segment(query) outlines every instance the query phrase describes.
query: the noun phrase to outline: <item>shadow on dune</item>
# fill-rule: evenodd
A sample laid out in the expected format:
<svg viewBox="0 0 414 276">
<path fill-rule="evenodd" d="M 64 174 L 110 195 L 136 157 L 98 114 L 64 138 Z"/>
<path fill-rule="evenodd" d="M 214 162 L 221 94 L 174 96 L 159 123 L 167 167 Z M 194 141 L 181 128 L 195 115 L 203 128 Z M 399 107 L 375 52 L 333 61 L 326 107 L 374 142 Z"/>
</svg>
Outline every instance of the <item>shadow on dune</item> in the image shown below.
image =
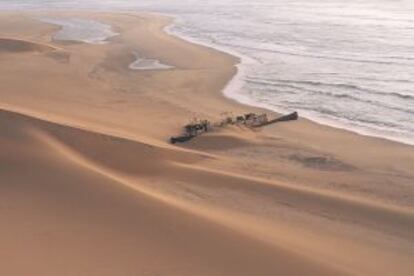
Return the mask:
<svg viewBox="0 0 414 276">
<path fill-rule="evenodd" d="M 114 266 L 130 265 L 136 254 L 147 260 L 139 247 L 162 252 L 162 263 L 172 263 L 180 268 L 179 272 L 168 275 L 219 275 L 223 271 L 228 275 L 273 275 L 278 272 L 287 275 L 339 275 L 348 270 L 341 261 L 341 254 L 334 263 L 326 262 L 319 256 L 313 254 L 322 248 L 306 251 L 286 246 L 284 238 L 295 239 L 294 234 L 286 232 L 285 238 L 278 229 L 255 223 L 243 215 L 200 203 L 195 204 L 150 188 L 151 181 L 162 181 L 166 183 L 184 182 L 218 191 L 224 188 L 271 199 L 277 204 L 288 204 L 306 213 L 363 226 L 372 229 L 380 228 L 383 232 L 413 240 L 414 218 L 412 212 L 362 200 L 305 188 L 295 187 L 285 183 L 272 182 L 228 172 L 211 170 L 202 166 L 204 160 L 211 160 L 214 156 L 195 151 L 156 145 L 113 136 L 40 120 L 3 110 L 0 114 L 2 162 L 10 169 L 5 173 L 11 184 L 15 178 L 24 181 L 12 187 L 2 183 L 3 195 L 9 193 L 32 209 L 30 198 L 27 203 L 21 195 L 10 193 L 20 186 L 20 192 L 31 193 L 58 209 L 57 214 L 47 212 L 51 217 L 60 216 L 53 222 L 67 226 L 71 229 L 78 227 L 87 245 L 92 241 L 102 242 L 99 232 L 102 227 L 109 227 L 110 237 L 121 240 L 121 244 L 111 243 L 111 247 L 128 253 L 124 260 L 116 258 Z M 218 142 L 233 144 L 240 147 L 249 146 L 249 142 L 230 135 L 210 135 L 202 138 L 197 146 L 198 151 Z M 79 221 L 85 219 L 83 212 L 90 213 L 91 225 L 86 230 L 79 226 Z M 71 230 L 56 241 L 59 251 L 71 234 Z M 75 242 L 74 253 L 85 249 L 85 244 Z M 20 176 L 12 175 L 12 170 L 28 172 Z M 166 273 L 169 269 L 159 268 L 157 273 Z M 94 254 L 101 249 L 111 255 L 108 250 L 98 246 Z M 213 262 L 215 266 L 207 268 L 208 262 Z M 186 264 L 185 260 L 191 260 L 194 264 Z M 147 269 L 154 270 L 153 264 Z"/>
</svg>

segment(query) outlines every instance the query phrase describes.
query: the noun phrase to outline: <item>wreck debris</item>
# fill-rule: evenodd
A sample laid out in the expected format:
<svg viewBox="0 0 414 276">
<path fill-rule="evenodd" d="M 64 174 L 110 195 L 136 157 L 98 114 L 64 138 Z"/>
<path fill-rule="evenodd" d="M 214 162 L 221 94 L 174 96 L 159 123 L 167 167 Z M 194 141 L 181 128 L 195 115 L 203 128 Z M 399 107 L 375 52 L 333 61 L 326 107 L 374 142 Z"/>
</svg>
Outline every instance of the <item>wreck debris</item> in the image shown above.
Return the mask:
<svg viewBox="0 0 414 276">
<path fill-rule="evenodd" d="M 229 113 L 222 113 L 222 115 L 225 115 L 223 119 L 216 123 L 212 124 L 207 120 L 203 120 L 193 119 L 193 121 L 188 124 L 184 126 L 184 132 L 182 135 L 169 138 L 172 144 L 186 142 L 203 133 L 210 131 L 214 127 L 224 127 L 230 125 L 242 125 L 249 128 L 256 128 L 261 127 L 275 123 L 280 122 L 289 121 L 298 119 L 298 112 L 293 112 L 293 113 L 269 120 L 266 113 L 260 114 L 253 113 L 249 113 L 239 116 L 234 117 Z"/>
<path fill-rule="evenodd" d="M 264 122 L 261 124 L 257 126 L 252 126 L 255 127 L 259 127 L 264 126 L 275 123 L 279 122 L 283 122 L 288 121 L 297 120 L 299 117 L 297 112 L 293 112 L 293 113 L 288 114 L 269 121 Z"/>
<path fill-rule="evenodd" d="M 202 120 L 194 119 L 192 122 L 184 126 L 184 132 L 181 136 L 173 137 L 170 138 L 170 142 L 173 144 L 179 142 L 181 143 L 186 142 L 199 135 L 205 132 L 208 132 L 210 128 L 210 122 L 207 120 Z"/>
</svg>

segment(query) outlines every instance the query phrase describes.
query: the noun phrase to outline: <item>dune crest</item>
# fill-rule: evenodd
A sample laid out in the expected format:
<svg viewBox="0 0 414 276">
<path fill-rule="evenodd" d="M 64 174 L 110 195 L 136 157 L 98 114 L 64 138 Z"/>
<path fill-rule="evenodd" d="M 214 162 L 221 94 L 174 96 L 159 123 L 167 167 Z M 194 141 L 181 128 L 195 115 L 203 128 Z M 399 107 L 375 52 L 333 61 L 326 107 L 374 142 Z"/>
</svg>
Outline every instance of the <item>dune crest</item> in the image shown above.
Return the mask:
<svg viewBox="0 0 414 276">
<path fill-rule="evenodd" d="M 55 47 L 50 45 L 19 39 L 7 38 L 1 38 L 0 36 L 0 53 L 3 52 L 15 53 L 28 52 L 35 52 L 44 53 L 58 50 L 59 49 Z"/>
<path fill-rule="evenodd" d="M 381 265 L 375 268 L 363 263 L 357 268 L 350 269 L 347 265 L 349 261 L 347 254 L 338 253 L 326 255 L 324 242 L 340 242 L 323 230 L 319 233 L 299 231 L 289 223 L 267 220 L 259 216 L 253 217 L 235 209 L 226 207 L 226 202 L 213 205 L 202 197 L 220 188 L 242 192 L 250 197 L 249 201 L 259 200 L 256 204 L 270 196 L 276 200 L 285 201 L 315 215 L 320 213 L 345 222 L 352 220 L 360 227 L 372 229 L 385 220 L 388 228 L 385 233 L 394 234 L 409 240 L 413 238 L 407 226 L 413 227 L 414 216 L 412 212 L 390 209 L 383 206 L 367 205 L 320 192 L 303 190 L 291 187 L 287 184 L 271 183 L 261 180 L 214 171 L 197 169 L 193 164 L 202 163 L 205 157 L 192 152 L 183 151 L 179 149 L 168 149 L 153 145 L 98 133 L 49 122 L 7 111 L 0 111 L 1 132 L 12 136 L 2 136 L 3 145 L 9 144 L 7 151 L 17 157 L 18 163 L 23 162 L 24 155 L 18 156 L 17 151 L 21 143 L 29 145 L 37 145 L 39 152 L 35 153 L 35 159 L 52 158 L 54 163 L 76 168 L 78 179 L 96 176 L 112 183 L 108 188 L 99 188 L 99 181 L 93 185 L 97 190 L 104 189 L 118 190 L 131 196 L 135 195 L 151 202 L 157 210 L 163 210 L 163 216 L 177 216 L 177 212 L 186 220 L 200 223 L 222 235 L 230 228 L 239 245 L 245 242 L 251 243 L 267 259 L 278 255 L 279 261 L 273 263 L 265 263 L 263 275 L 271 275 L 275 270 L 292 275 L 303 275 L 304 271 L 309 275 L 352 275 L 354 270 L 360 270 L 369 273 L 380 272 Z M 187 199 L 178 186 L 173 193 L 159 186 L 160 182 L 170 186 L 174 183 L 187 183 L 189 189 L 195 189 L 200 197 L 196 201 Z M 396 262 L 394 254 L 388 251 L 379 254 L 372 248 L 366 246 L 365 251 L 370 252 L 383 261 L 385 266 L 389 261 Z M 358 250 L 361 245 L 348 240 L 347 247 L 351 250 Z M 236 275 L 248 275 L 253 272 L 243 273 L 242 265 L 228 274 L 237 271 Z M 408 260 L 400 259 L 401 271 L 409 265 Z M 37 186 L 46 196 L 49 192 L 39 182 Z M 81 180 L 78 185 L 81 190 L 90 184 Z M 237 258 L 247 258 L 248 254 L 242 251 Z M 301 236 L 313 237 L 317 242 L 305 239 Z M 0 154 L 0 160 L 5 160 L 6 155 Z M 54 198 L 67 195 L 53 194 Z M 225 251 L 221 254 L 235 254 Z M 19 165 L 12 170 L 20 170 Z M 109 202 L 106 208 L 112 208 Z M 191 234 L 197 236 L 200 232 Z M 218 140 L 220 135 L 213 138 Z"/>
</svg>

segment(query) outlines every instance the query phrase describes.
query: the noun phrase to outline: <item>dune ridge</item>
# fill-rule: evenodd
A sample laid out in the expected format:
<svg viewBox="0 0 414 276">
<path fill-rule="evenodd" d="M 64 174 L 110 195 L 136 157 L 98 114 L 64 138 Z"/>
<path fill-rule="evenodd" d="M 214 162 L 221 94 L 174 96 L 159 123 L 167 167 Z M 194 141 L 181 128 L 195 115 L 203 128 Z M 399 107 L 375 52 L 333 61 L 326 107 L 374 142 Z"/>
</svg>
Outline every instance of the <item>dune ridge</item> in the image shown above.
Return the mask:
<svg viewBox="0 0 414 276">
<path fill-rule="evenodd" d="M 352 223 L 360 226 L 370 222 L 372 229 L 384 224 L 389 228 L 383 230 L 401 238 L 411 240 L 414 221 L 414 214 L 409 210 L 401 210 L 344 199 L 317 191 L 309 191 L 278 183 L 270 183 L 262 180 L 203 169 L 196 168 L 190 164 L 200 162 L 205 158 L 192 152 L 180 152 L 179 148 L 172 150 L 95 132 L 90 132 L 33 118 L 3 110 L 0 114 L 0 122 L 7 120 L 14 130 L 20 132 L 35 144 L 40 142 L 45 150 L 57 153 L 65 162 L 70 162 L 91 174 L 96 174 L 112 182 L 115 187 L 124 186 L 133 194 L 138 193 L 170 208 L 176 209 L 192 218 L 207 220 L 206 223 L 230 229 L 234 235 L 242 235 L 255 242 L 257 247 L 270 247 L 270 258 L 276 254 L 283 262 L 278 264 L 279 268 L 283 267 L 284 273 L 302 275 L 304 268 L 309 275 L 337 275 L 343 273 L 352 275 L 356 272 L 346 266 L 345 256 L 338 254 L 337 259 L 327 262 L 322 258 L 312 255 L 316 252 L 323 255 L 321 249 L 311 243 L 307 245 L 300 237 L 288 233 L 293 230 L 291 226 L 258 219 L 245 214 L 216 207 L 201 201 L 195 204 L 177 196 L 153 188 L 144 182 L 150 182 L 157 175 L 157 181 L 174 182 L 174 181 L 195 183 L 209 189 L 218 189 L 214 183 L 219 183 L 223 187 L 240 190 L 246 193 L 257 193 L 263 197 L 271 196 L 273 199 L 285 201 L 316 216 L 324 215 L 330 217 L 326 212 L 333 212 L 332 218 L 346 221 L 354 219 Z M 300 264 L 299 272 L 286 265 L 281 264 L 288 259 L 296 259 Z M 130 155 L 122 154 L 124 145 L 129 149 Z M 158 175 L 160 170 L 168 173 L 164 179 Z M 91 155 L 90 150 L 91 142 L 96 145 Z M 272 265 L 267 264 L 269 271 L 276 271 Z M 121 155 L 108 154 L 119 150 Z M 377 256 L 386 260 L 389 256 Z M 145 162 L 140 161 L 145 155 Z M 107 157 L 115 160 L 108 161 Z"/>
<path fill-rule="evenodd" d="M 21 39 L 17 39 L 11 38 L 0 37 L 0 52 L 10 52 L 14 53 L 25 52 L 35 52 L 44 53 L 58 50 L 58 48 L 50 45 L 39 43 Z"/>
<path fill-rule="evenodd" d="M 57 135 L 64 138 L 69 133 L 73 131 L 78 132 L 83 132 L 83 134 L 79 133 L 76 134 L 82 142 L 82 135 L 91 135 L 99 141 L 102 138 L 110 143 L 112 139 L 118 139 L 114 137 L 103 136 L 102 134 L 90 133 L 74 129 L 70 129 L 57 125 L 51 125 L 50 123 L 35 121 L 29 117 L 23 118 L 23 123 L 21 120 L 21 115 L 13 114 L 5 114 L 4 110 L 0 116 L 0 121 L 4 121 L 4 116 L 10 124 L 9 125 L 8 133 L 20 136 L 20 138 L 24 137 L 24 143 L 40 146 L 42 151 L 52 150 L 53 161 L 57 163 L 64 162 L 71 162 L 76 167 L 80 167 L 81 171 L 86 170 L 87 172 L 81 173 L 81 179 L 83 174 L 88 175 L 92 175 L 96 174 L 108 180 L 114 185 L 110 189 L 119 189 L 123 190 L 122 186 L 128 187 L 128 190 L 132 190 L 139 193 L 140 196 L 149 197 L 156 200 L 156 208 L 163 210 L 162 204 L 165 204 L 169 207 L 164 211 L 166 215 L 175 213 L 174 208 L 189 211 L 194 214 L 204 214 L 200 217 L 208 216 L 207 217 L 215 216 L 209 212 L 198 210 L 192 206 L 187 205 L 170 197 L 156 193 L 147 188 L 137 185 L 135 180 L 133 184 L 124 177 L 118 176 L 106 168 L 103 168 L 87 159 L 80 154 L 74 151 L 53 136 Z M 298 268 L 292 268 L 286 267 L 281 271 L 289 271 L 294 274 L 300 275 L 305 271 L 305 267 L 314 271 L 315 275 L 326 272 L 331 270 L 322 266 L 315 265 L 305 259 L 298 263 L 305 265 Z M 41 183 L 36 182 L 36 177 L 34 177 L 32 183 L 36 183 L 38 189 L 46 193 L 46 196 L 57 196 L 50 194 L 48 190 L 43 188 Z M 273 273 L 276 269 L 268 270 L 271 265 L 268 260 L 261 260 L 268 264 L 263 269 L 269 271 L 266 273 Z M 152 160 L 150 164 L 155 162 L 159 165 L 157 161 L 163 162 L 162 157 L 158 160 Z M 253 272 L 251 270 L 250 273 L 239 271 L 240 275 L 247 275 Z M 2 188 L 6 189 L 6 193 L 2 195 L 7 197 L 7 185 Z M 282 251 L 281 256 L 282 258 L 286 253 L 289 257 L 289 254 Z M 140 150 L 145 150 L 145 145 L 140 147 Z M 42 154 L 48 156 L 49 154 L 43 151 Z M 73 198 L 76 203 L 80 198 Z M 58 197 L 53 199 L 54 200 L 60 201 Z M 91 185 L 87 183 L 82 183 L 82 185 Z M 111 208 L 110 203 L 109 202 L 107 208 Z M 242 243 L 242 241 L 238 239 L 237 243 Z M 193 222 L 199 219 L 192 218 Z M 269 249 L 265 248 L 264 252 L 269 251 Z M 5 272 L 9 271 L 6 265 Z M 10 117 L 14 117 L 14 120 L 10 120 Z M 6 156 L 2 155 L 2 161 Z M 76 216 L 74 221 L 71 223 L 76 223 Z M 231 234 L 237 236 L 237 234 L 233 232 Z M 37 231 L 35 226 L 32 230 Z M 10 272 L 14 271 L 12 266 Z M 13 181 L 13 177 L 10 177 L 11 181 Z M 218 226 L 210 227 L 214 229 Z M 17 137 L 11 137 L 13 140 Z M 95 189 L 100 189 L 99 187 L 95 187 Z M 8 141 L 12 144 L 16 143 Z M 3 148 L 1 152 L 5 152 Z M 59 188 L 63 188 L 60 184 Z M 138 231 L 137 235 L 141 235 Z M 241 258 L 245 258 L 245 256 L 241 256 Z M 274 254 L 275 251 L 271 250 Z M 53 168 L 51 170 L 53 174 Z"/>
</svg>

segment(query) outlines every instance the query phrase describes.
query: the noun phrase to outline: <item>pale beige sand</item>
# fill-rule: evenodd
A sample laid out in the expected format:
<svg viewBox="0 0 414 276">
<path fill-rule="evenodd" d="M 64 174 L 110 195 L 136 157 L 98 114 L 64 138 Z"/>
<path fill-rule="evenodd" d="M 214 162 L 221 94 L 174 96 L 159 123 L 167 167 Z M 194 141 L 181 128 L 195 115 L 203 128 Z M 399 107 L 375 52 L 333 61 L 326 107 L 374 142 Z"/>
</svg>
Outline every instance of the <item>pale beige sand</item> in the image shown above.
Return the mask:
<svg viewBox="0 0 414 276">
<path fill-rule="evenodd" d="M 166 18 L 132 14 L 60 14 L 56 15 L 94 18 L 112 25 L 122 34 L 103 46 L 77 43 L 60 43 L 50 38 L 58 28 L 32 19 L 42 14 L 9 14 L 0 15 L 0 50 L 0 75 L 0 275 L 328 275 L 412 275 L 414 271 L 414 147 L 378 139 L 366 137 L 312 123 L 306 120 L 276 125 L 257 131 L 233 128 L 208 134 L 182 146 L 173 146 L 167 143 L 169 135 L 180 133 L 180 128 L 192 115 L 218 120 L 222 111 L 244 112 L 256 109 L 237 104 L 221 95 L 221 90 L 236 71 L 234 57 L 166 35 L 160 29 L 170 22 Z M 177 68 L 163 71 L 128 71 L 128 64 L 134 60 L 133 50 Z"/>
</svg>

